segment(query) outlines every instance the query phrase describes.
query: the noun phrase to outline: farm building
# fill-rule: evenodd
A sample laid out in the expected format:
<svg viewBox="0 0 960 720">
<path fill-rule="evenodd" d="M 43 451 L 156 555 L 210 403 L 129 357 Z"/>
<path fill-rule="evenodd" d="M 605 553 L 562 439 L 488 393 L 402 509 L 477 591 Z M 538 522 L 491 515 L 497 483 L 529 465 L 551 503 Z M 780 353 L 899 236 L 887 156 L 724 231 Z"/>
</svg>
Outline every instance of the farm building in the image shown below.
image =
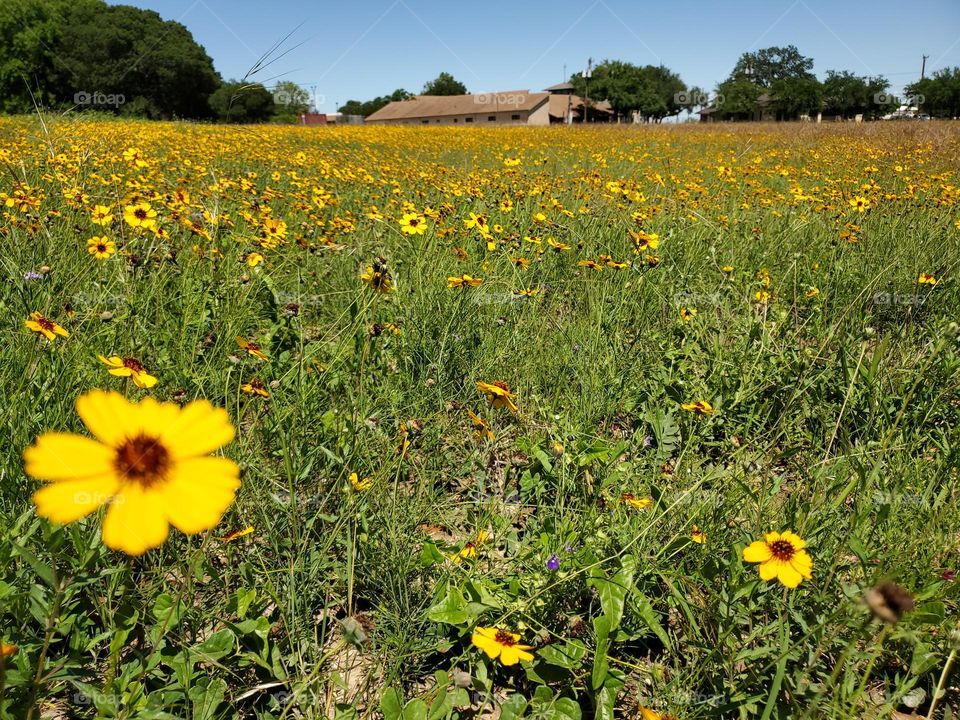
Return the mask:
<svg viewBox="0 0 960 720">
<path fill-rule="evenodd" d="M 367 124 L 473 124 L 548 125 L 550 121 L 549 110 L 549 94 L 545 92 L 531 92 L 527 90 L 505 92 L 446 96 L 432 96 L 420 95 L 408 100 L 391 102 L 367 118 Z"/>
<path fill-rule="evenodd" d="M 407 124 L 430 125 L 444 124 L 501 125 L 521 125 L 542 126 L 557 123 L 581 122 L 583 114 L 584 100 L 573 94 L 573 85 L 563 83 L 539 93 L 524 90 L 449 96 L 432 96 L 420 95 L 408 100 L 391 102 L 367 118 L 367 124 Z M 605 102 L 590 102 L 591 121 L 609 121 L 613 113 Z"/>
</svg>

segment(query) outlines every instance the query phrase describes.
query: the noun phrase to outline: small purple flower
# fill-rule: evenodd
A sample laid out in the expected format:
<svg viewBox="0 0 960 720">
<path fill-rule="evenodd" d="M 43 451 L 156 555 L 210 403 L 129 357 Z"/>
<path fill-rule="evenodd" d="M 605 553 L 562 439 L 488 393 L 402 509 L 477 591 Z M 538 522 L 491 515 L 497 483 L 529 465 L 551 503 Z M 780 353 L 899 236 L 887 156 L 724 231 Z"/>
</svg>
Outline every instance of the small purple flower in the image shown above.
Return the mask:
<svg viewBox="0 0 960 720">
<path fill-rule="evenodd" d="M 644 437 L 643 444 L 644 449 L 651 449 L 655 447 L 655 439 L 651 436 L 648 435 Z"/>
<path fill-rule="evenodd" d="M 567 553 L 572 553 L 576 552 L 576 548 L 572 547 L 571 545 L 567 544 L 563 550 Z"/>
<path fill-rule="evenodd" d="M 547 569 L 551 571 L 555 571 L 559 569 L 560 565 L 559 559 L 555 551 L 548 560 L 546 564 Z"/>
<path fill-rule="evenodd" d="M 945 581 L 951 582 L 956 579 L 956 573 L 952 570 L 947 570 L 943 572 L 942 577 Z"/>
<path fill-rule="evenodd" d="M 44 276 L 40 273 L 32 271 L 30 271 L 24 274 L 24 280 L 29 281 L 42 280 Z"/>
</svg>

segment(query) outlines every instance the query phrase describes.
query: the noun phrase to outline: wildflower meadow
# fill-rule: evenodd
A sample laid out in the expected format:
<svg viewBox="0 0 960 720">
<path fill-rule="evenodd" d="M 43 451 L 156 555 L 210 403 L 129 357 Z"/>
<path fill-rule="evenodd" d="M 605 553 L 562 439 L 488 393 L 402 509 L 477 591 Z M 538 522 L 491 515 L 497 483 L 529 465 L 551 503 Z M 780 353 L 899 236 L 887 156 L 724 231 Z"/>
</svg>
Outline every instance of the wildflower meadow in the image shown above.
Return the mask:
<svg viewBox="0 0 960 720">
<path fill-rule="evenodd" d="M 913 123 L 514 128 L 229 126 L 40 114 L 0 120 L 0 242 L 3 246 L 0 498 L 0 717 L 165 719 L 720 718 L 953 718 L 960 709 L 955 659 L 960 645 L 960 289 L 960 128 L 950 121 Z"/>
</svg>

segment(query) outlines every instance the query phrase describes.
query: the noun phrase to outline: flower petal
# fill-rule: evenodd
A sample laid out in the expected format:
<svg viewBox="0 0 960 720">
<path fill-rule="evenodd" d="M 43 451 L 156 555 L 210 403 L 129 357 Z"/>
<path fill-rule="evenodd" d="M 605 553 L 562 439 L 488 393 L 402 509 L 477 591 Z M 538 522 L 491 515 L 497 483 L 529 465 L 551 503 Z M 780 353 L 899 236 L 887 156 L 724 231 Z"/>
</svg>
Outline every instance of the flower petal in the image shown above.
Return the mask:
<svg viewBox="0 0 960 720">
<path fill-rule="evenodd" d="M 32 498 L 39 515 L 59 524 L 66 524 L 87 516 L 113 497 L 119 486 L 117 479 L 112 474 L 107 476 L 93 477 L 50 483 L 35 492 Z"/>
<path fill-rule="evenodd" d="M 141 555 L 148 550 L 162 545 L 168 537 L 169 527 L 167 518 L 162 507 L 158 506 L 155 492 L 144 491 L 138 484 L 127 484 L 121 490 L 109 507 L 102 528 L 103 543 L 114 550 L 120 550 L 130 555 Z"/>
<path fill-rule="evenodd" d="M 199 400 L 191 403 L 180 411 L 177 418 L 163 430 L 161 437 L 173 457 L 179 459 L 207 455 L 232 441 L 235 436 L 235 430 L 225 409 L 216 408 L 206 400 Z"/>
<path fill-rule="evenodd" d="M 763 541 L 755 541 L 745 548 L 743 552 L 743 557 L 744 561 L 754 563 L 762 563 L 766 562 L 772 558 L 772 552 L 768 544 Z"/>
<path fill-rule="evenodd" d="M 779 571 L 780 563 L 774 559 L 761 564 L 759 567 L 759 573 L 762 580 L 767 581 L 777 577 Z"/>
<path fill-rule="evenodd" d="M 784 585 L 789 588 L 796 588 L 800 583 L 802 578 L 801 574 L 788 563 L 780 563 L 777 574 L 778 580 Z"/>
<path fill-rule="evenodd" d="M 52 481 L 77 479 L 98 476 L 106 476 L 113 473 L 114 451 L 109 447 L 84 436 L 65 433 L 44 433 L 37 438 L 34 445 L 24 450 L 25 472 L 34 478 Z"/>
<path fill-rule="evenodd" d="M 76 399 L 76 410 L 81 419 L 90 431 L 102 442 L 116 448 L 131 432 L 138 416 L 137 407 L 129 402 L 120 393 L 94 390 Z"/>
<path fill-rule="evenodd" d="M 502 646 L 493 639 L 481 634 L 479 627 L 473 634 L 471 640 L 473 645 L 479 648 L 491 659 L 495 659 L 501 652 Z"/>
<path fill-rule="evenodd" d="M 234 500 L 236 491 L 240 486 L 239 469 L 233 461 L 219 457 L 201 457 L 178 461 L 172 471 L 172 476 L 163 487 L 157 489 L 159 507 L 163 509 L 170 522 L 185 534 L 190 535 L 211 529 L 219 523 L 223 514 Z"/>
<path fill-rule="evenodd" d="M 533 659 L 533 655 L 523 650 L 524 646 L 514 645 L 512 646 L 504 646 L 501 653 L 500 658 L 501 663 L 505 666 L 511 666 L 522 660 L 528 661 Z"/>
</svg>

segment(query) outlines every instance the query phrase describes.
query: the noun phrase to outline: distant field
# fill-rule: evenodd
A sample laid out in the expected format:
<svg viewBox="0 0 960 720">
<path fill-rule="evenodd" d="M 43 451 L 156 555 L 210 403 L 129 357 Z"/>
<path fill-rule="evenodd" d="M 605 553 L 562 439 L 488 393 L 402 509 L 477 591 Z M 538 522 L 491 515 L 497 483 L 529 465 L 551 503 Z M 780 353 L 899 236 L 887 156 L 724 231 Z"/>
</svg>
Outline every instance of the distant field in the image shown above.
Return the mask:
<svg viewBox="0 0 960 720">
<path fill-rule="evenodd" d="M 2 303 L 0 509 L 0 717 L 235 718 L 880 718 L 955 717 L 960 705 L 954 659 L 960 639 L 960 289 L 960 125 L 935 122 L 464 130 L 387 127 L 298 128 L 24 118 L 0 119 Z M 227 415 L 105 400 L 74 405 L 94 388 L 181 405 L 204 398 Z M 188 476 L 181 455 L 213 452 L 237 463 L 241 484 L 234 500 L 230 461 L 202 460 Z M 46 436 L 50 431 L 98 437 L 99 443 Z M 60 488 L 31 500 L 44 479 Z"/>
</svg>

